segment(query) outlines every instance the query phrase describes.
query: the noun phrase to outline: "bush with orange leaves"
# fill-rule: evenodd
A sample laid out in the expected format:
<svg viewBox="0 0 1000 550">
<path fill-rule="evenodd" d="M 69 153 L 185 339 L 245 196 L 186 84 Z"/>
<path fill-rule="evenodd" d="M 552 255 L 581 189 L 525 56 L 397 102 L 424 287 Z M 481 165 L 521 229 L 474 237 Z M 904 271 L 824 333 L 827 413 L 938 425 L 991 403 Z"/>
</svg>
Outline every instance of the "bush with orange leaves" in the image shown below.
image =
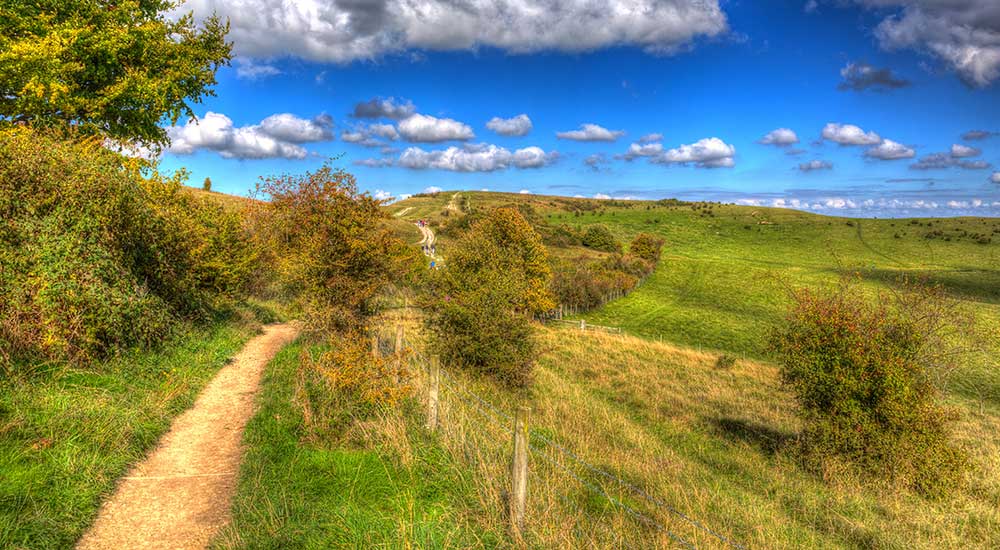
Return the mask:
<svg viewBox="0 0 1000 550">
<path fill-rule="evenodd" d="M 361 330 L 378 310 L 377 298 L 393 284 L 401 281 L 416 270 L 418 256 L 389 230 L 384 222 L 388 215 L 381 207 L 380 201 L 358 190 L 354 176 L 342 170 L 325 166 L 315 172 L 299 176 L 287 175 L 264 179 L 258 186 L 258 193 L 270 200 L 261 203 L 256 217 L 259 235 L 264 242 L 267 258 L 287 294 L 302 308 L 308 328 L 317 333 Z"/>
<path fill-rule="evenodd" d="M 531 327 L 532 316 L 554 308 L 554 303 L 549 288 L 551 275 L 546 250 L 539 235 L 515 208 L 502 207 L 490 211 L 457 240 L 457 244 L 451 248 L 446 269 L 439 272 L 432 283 L 433 292 L 428 323 L 432 347 L 446 363 L 461 366 L 492 375 L 513 386 L 523 387 L 529 383 L 536 347 Z"/>
</svg>

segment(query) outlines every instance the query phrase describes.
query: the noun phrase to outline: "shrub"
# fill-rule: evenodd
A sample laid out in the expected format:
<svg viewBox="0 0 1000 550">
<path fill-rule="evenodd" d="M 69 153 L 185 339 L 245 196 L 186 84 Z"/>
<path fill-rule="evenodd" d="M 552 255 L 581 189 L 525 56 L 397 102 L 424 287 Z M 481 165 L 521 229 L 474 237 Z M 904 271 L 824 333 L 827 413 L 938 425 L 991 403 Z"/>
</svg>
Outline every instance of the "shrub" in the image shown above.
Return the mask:
<svg viewBox="0 0 1000 550">
<path fill-rule="evenodd" d="M 533 315 L 549 310 L 554 306 L 549 289 L 550 273 L 545 249 L 539 236 L 515 208 L 497 208 L 485 214 L 452 248 L 447 269 L 440 271 L 434 283 L 435 295 L 429 308 L 431 313 L 428 319 L 432 348 L 448 364 L 458 365 L 494 376 L 513 386 L 524 386 L 529 383 L 532 364 L 536 353 L 531 321 Z"/>
<path fill-rule="evenodd" d="M 735 366 L 736 360 L 735 358 L 727 354 L 719 355 L 716 361 L 716 368 L 724 370 L 728 370 Z"/>
<path fill-rule="evenodd" d="M 844 461 L 864 473 L 895 481 L 930 496 L 942 495 L 960 483 L 967 463 L 964 454 L 950 443 L 948 413 L 937 401 L 937 387 L 954 366 L 955 357 L 948 334 L 962 327 L 963 319 L 954 317 L 955 306 L 936 288 L 910 287 L 891 298 L 883 295 L 876 303 L 866 300 L 857 285 L 844 283 L 836 292 L 825 293 L 802 290 L 796 293 L 794 305 L 783 328 L 774 335 L 773 347 L 780 359 L 783 382 L 793 390 L 801 406 L 805 424 L 801 439 L 803 457 L 810 468 L 823 470 Z"/>
<path fill-rule="evenodd" d="M 369 318 L 378 311 L 378 297 L 392 285 L 414 271 L 418 261 L 415 253 L 393 234 L 385 221 L 388 217 L 378 200 L 358 191 L 355 178 L 347 172 L 324 166 L 320 170 L 300 176 L 283 176 L 264 180 L 257 189 L 270 201 L 261 204 L 255 218 L 259 234 L 268 253 L 267 259 L 286 291 L 302 309 L 308 326 L 313 332 L 364 331 Z"/>
<path fill-rule="evenodd" d="M 620 252 L 622 248 L 621 244 L 617 241 L 609 229 L 605 226 L 601 224 L 589 225 L 583 233 L 582 240 L 582 244 L 587 247 L 606 252 Z"/>
<path fill-rule="evenodd" d="M 68 140 L 24 127 L 0 129 L 0 267 L 0 360 L 7 369 L 15 362 L 46 360 L 85 360 L 130 346 L 154 344 L 167 335 L 172 324 L 180 318 L 202 319 L 229 297 L 239 296 L 246 290 L 257 260 L 240 217 L 182 191 L 183 172 L 166 180 L 155 173 L 144 179 L 140 163 L 107 150 L 98 139 Z"/>
<path fill-rule="evenodd" d="M 203 182 L 203 183 L 202 187 L 204 191 L 206 191 L 210 192 L 212 188 L 212 182 L 210 177 L 206 177 Z"/>
<path fill-rule="evenodd" d="M 663 239 L 648 233 L 639 233 L 633 240 L 629 247 L 629 253 L 654 264 L 656 264 L 659 260 L 664 243 Z"/>
</svg>

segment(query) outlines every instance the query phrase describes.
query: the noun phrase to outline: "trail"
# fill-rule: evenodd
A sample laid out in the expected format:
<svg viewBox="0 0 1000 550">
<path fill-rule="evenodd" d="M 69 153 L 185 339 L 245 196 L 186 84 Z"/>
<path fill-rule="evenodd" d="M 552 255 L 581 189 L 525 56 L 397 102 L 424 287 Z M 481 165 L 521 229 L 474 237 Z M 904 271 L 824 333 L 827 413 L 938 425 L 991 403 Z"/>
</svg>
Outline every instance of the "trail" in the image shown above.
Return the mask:
<svg viewBox="0 0 1000 550">
<path fill-rule="evenodd" d="M 413 209 L 413 207 L 405 207 L 399 211 L 394 214 L 394 216 L 399 217 L 401 217 Z"/>
<path fill-rule="evenodd" d="M 264 366 L 280 349 L 297 335 L 298 327 L 288 323 L 265 326 L 263 333 L 250 340 L 230 364 L 222 368 L 201 393 L 193 407 L 178 417 L 150 455 L 123 478 L 115 492 L 102 506 L 95 522 L 76 547 L 80 550 L 141 548 L 146 549 L 204 549 L 216 532 L 229 521 L 231 500 L 235 489 L 242 452 L 241 440 L 246 423 L 253 412 L 255 398 Z"/>
</svg>

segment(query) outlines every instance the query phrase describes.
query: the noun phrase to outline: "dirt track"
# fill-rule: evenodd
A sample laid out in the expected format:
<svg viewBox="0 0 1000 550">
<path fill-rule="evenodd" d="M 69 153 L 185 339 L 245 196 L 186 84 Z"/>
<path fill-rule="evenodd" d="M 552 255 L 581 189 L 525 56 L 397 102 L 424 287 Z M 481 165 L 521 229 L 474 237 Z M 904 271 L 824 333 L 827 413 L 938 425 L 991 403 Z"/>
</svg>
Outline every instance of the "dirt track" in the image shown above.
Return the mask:
<svg viewBox="0 0 1000 550">
<path fill-rule="evenodd" d="M 242 436 L 245 425 L 254 410 L 254 400 L 265 364 L 298 334 L 298 328 L 292 324 L 266 325 L 264 333 L 250 340 L 229 365 L 223 367 L 203 391 L 192 408 L 179 416 L 151 454 L 123 478 L 113 495 L 104 503 L 94 524 L 78 543 L 78 549 L 204 549 L 216 532 L 229 521 L 231 499 L 235 489 L 242 452 Z"/>
</svg>

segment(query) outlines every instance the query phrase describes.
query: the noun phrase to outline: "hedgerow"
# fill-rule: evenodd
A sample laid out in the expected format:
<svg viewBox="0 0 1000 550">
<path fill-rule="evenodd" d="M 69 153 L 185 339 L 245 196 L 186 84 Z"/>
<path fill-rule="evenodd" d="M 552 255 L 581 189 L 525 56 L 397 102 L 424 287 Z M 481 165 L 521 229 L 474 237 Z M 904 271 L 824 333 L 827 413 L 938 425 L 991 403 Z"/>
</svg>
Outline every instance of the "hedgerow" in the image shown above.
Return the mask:
<svg viewBox="0 0 1000 550">
<path fill-rule="evenodd" d="M 241 295 L 249 288 L 257 259 L 239 215 L 181 192 L 184 172 L 169 178 L 143 175 L 143 164 L 107 150 L 99 139 L 76 139 L 20 126 L 0 129 L 0 351 L 3 368 L 41 360 L 82 361 L 112 353 L 128 346 L 153 344 L 163 339 L 179 319 L 203 319 L 230 299 Z"/>
</svg>

